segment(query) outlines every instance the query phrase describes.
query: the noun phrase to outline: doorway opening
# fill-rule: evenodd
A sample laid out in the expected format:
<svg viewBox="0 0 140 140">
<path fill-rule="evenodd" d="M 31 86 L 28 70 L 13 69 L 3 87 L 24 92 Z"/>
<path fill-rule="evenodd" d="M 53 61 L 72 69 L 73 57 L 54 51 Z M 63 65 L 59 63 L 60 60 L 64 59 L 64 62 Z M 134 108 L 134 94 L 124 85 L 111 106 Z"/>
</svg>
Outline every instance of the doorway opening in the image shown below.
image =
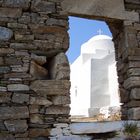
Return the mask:
<svg viewBox="0 0 140 140">
<path fill-rule="evenodd" d="M 70 31 L 69 29 L 70 41 L 70 48 L 67 53 L 68 58 L 70 63 L 71 72 L 70 76 L 71 84 L 71 91 L 70 89 L 71 97 L 71 106 L 70 104 L 71 109 L 70 113 L 71 117 L 71 121 L 80 122 L 108 121 L 120 120 L 121 116 L 120 109 L 120 97 L 118 87 L 118 80 L 116 66 L 115 51 L 114 44 L 112 40 L 112 35 L 106 23 L 101 21 L 91 20 L 81 18 L 73 17 L 69 17 Z"/>
</svg>

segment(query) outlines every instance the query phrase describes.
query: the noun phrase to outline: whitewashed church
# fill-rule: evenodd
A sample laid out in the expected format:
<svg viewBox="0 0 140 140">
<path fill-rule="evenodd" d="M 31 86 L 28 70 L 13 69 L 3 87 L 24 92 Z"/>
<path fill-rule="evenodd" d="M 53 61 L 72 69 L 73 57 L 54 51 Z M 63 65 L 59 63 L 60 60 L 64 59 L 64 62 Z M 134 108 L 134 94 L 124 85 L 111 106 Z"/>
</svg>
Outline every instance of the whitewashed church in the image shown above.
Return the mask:
<svg viewBox="0 0 140 140">
<path fill-rule="evenodd" d="M 116 65 L 114 47 L 114 42 L 113 44 L 112 38 L 106 35 L 101 35 L 101 34 L 93 37 L 81 46 L 81 51 L 80 55 L 71 65 L 71 77 L 70 75 L 71 81 L 71 115 L 74 116 L 80 116 L 91 117 L 99 114 L 102 108 L 107 107 L 119 106 L 118 82 L 117 79 Z"/>
</svg>

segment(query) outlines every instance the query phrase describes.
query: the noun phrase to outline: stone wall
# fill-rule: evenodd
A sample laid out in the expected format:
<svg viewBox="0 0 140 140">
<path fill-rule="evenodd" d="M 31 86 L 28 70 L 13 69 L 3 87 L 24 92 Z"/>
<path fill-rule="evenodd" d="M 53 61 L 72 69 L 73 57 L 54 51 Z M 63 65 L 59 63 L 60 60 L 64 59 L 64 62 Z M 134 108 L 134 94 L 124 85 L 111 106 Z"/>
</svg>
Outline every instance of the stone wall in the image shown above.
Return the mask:
<svg viewBox="0 0 140 140">
<path fill-rule="evenodd" d="M 67 32 L 68 28 L 68 16 L 71 15 L 61 8 L 61 0 L 0 0 L 0 140 L 43 140 L 50 139 L 52 132 L 57 126 L 63 128 L 67 127 L 70 122 L 69 118 L 70 104 L 70 95 L 69 91 L 70 87 L 69 76 L 70 70 L 68 61 L 65 53 L 69 46 L 69 37 Z M 107 20 L 114 37 L 118 70 L 118 74 L 119 78 L 121 99 L 124 104 L 122 110 L 124 118 L 139 120 L 140 115 L 140 98 L 139 94 L 140 90 L 140 25 L 137 16 L 140 11 L 139 0 L 125 0 L 125 7 L 129 14 L 132 11 L 131 17 L 136 14 L 132 20 L 124 20 L 123 16 L 122 14 L 121 19 L 117 19 L 119 14 L 113 18 L 113 14 L 110 21 L 109 14 L 107 18 L 100 16 L 101 19 Z M 66 129 L 64 129 L 63 134 L 61 130 L 60 135 L 68 133 Z M 59 123 L 65 123 L 64 126 L 59 125 Z M 64 140 L 71 139 L 66 136 Z M 81 13 L 81 16 L 87 17 L 86 16 Z M 56 140 L 57 138 L 52 137 L 53 140 Z M 58 133 L 60 129 L 56 129 Z"/>
</svg>

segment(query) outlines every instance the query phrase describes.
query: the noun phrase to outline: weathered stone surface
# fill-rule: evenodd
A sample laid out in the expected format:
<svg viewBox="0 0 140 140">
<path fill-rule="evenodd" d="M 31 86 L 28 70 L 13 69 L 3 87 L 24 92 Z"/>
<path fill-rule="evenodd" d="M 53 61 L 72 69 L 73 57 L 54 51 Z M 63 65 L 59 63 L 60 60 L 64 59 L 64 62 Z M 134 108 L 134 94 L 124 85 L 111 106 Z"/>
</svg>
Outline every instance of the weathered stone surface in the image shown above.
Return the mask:
<svg viewBox="0 0 140 140">
<path fill-rule="evenodd" d="M 10 28 L 23 29 L 27 29 L 27 25 L 18 23 L 8 23 L 8 27 Z"/>
<path fill-rule="evenodd" d="M 64 95 L 69 94 L 70 84 L 71 83 L 67 80 L 37 80 L 33 82 L 32 81 L 30 88 L 30 89 L 34 91 L 38 94 L 42 96 L 51 95 Z"/>
<path fill-rule="evenodd" d="M 10 91 L 28 91 L 29 90 L 29 86 L 22 84 L 11 84 L 7 86 L 9 92 Z"/>
<path fill-rule="evenodd" d="M 0 40 L 5 41 L 10 40 L 13 35 L 13 31 L 7 28 L 3 27 L 0 26 Z"/>
<path fill-rule="evenodd" d="M 47 99 L 44 97 L 30 97 L 30 104 L 41 105 L 43 105 L 47 107 L 53 104 L 52 103 L 52 102 Z"/>
<path fill-rule="evenodd" d="M 52 99 L 53 104 L 56 105 L 63 105 L 70 104 L 70 97 L 68 96 L 53 96 Z"/>
<path fill-rule="evenodd" d="M 17 103 L 23 104 L 24 103 L 29 104 L 29 94 L 15 93 L 14 93 L 12 97 L 12 102 Z"/>
<path fill-rule="evenodd" d="M 0 140 L 15 140 L 14 136 L 10 134 L 7 133 L 3 134 L 4 133 L 0 134 Z"/>
<path fill-rule="evenodd" d="M 33 0 L 32 3 L 31 9 L 36 12 L 45 12 L 46 14 L 49 13 L 54 13 L 55 11 L 55 3 L 41 0 Z"/>
<path fill-rule="evenodd" d="M 22 10 L 18 8 L 0 8 L 0 17 L 5 18 L 9 17 L 10 18 L 17 18 L 21 16 L 22 12 Z M 7 13 L 7 11 L 8 11 L 8 12 Z"/>
<path fill-rule="evenodd" d="M 8 65 L 22 65 L 23 62 L 22 61 L 20 58 L 12 57 L 8 57 L 8 55 L 5 59 L 5 64 Z"/>
<path fill-rule="evenodd" d="M 39 79 L 37 80 L 42 79 L 47 79 L 48 73 L 47 69 L 46 69 L 43 67 L 39 65 L 33 61 L 31 61 L 30 68 L 30 73 L 33 77 L 35 79 Z"/>
<path fill-rule="evenodd" d="M 26 43 L 12 43 L 11 42 L 10 47 L 16 50 L 35 50 L 36 48 L 34 45 Z"/>
<path fill-rule="evenodd" d="M 8 130 L 9 131 L 13 133 L 22 133 L 26 131 L 28 127 L 27 122 L 26 120 L 8 120 L 4 121 L 4 123 L 6 127 Z"/>
<path fill-rule="evenodd" d="M 47 61 L 46 56 L 39 56 L 35 54 L 32 53 L 31 56 L 32 61 L 33 60 L 40 65 L 42 65 L 46 63 Z"/>
<path fill-rule="evenodd" d="M 10 68 L 6 66 L 1 66 L 0 69 L 0 74 L 2 74 L 10 72 Z"/>
<path fill-rule="evenodd" d="M 43 124 L 44 122 L 43 123 L 43 119 L 42 115 L 38 114 L 31 114 L 30 118 L 30 122 L 34 124 Z"/>
<path fill-rule="evenodd" d="M 125 11 L 124 6 L 124 1 L 122 0 L 117 0 L 119 1 L 114 0 L 110 1 L 111 0 L 105 0 L 101 2 L 100 2 L 97 0 L 92 1 L 90 0 L 83 1 L 81 0 L 70 1 L 68 0 L 63 0 L 62 5 L 63 11 L 70 13 L 76 14 L 76 15 L 80 14 L 89 16 L 102 17 L 106 17 L 125 20 L 135 21 L 139 21 L 138 17 L 138 13 L 134 12 L 131 12 Z M 112 9 L 112 12 L 110 12 L 110 9 Z"/>
<path fill-rule="evenodd" d="M 32 114 L 34 114 L 37 113 L 35 114 L 39 113 L 39 105 L 36 105 L 34 104 L 29 106 L 29 112 Z"/>
<path fill-rule="evenodd" d="M 128 78 L 128 79 L 124 81 L 124 87 L 127 89 L 129 89 L 133 87 L 140 87 L 140 77 L 132 77 Z"/>
<path fill-rule="evenodd" d="M 28 41 L 32 40 L 33 42 L 34 38 L 34 35 L 27 35 L 19 34 L 15 34 L 15 40 L 20 41 Z"/>
<path fill-rule="evenodd" d="M 128 110 L 128 119 L 137 120 L 139 120 L 140 118 L 140 107 L 136 107 L 138 108 L 133 108 Z"/>
<path fill-rule="evenodd" d="M 0 92 L 0 103 L 6 103 L 10 102 L 11 98 L 11 93 L 5 92 Z"/>
<path fill-rule="evenodd" d="M 62 129 L 60 128 L 55 128 L 51 129 L 50 135 L 53 136 L 61 135 L 62 133 Z"/>
<path fill-rule="evenodd" d="M 25 79 L 23 78 L 30 79 L 31 77 L 31 75 L 27 73 L 16 73 L 12 72 L 14 73 L 9 73 L 4 75 L 4 78 L 7 78 L 5 79 L 10 78 L 22 78 Z"/>
<path fill-rule="evenodd" d="M 30 6 L 30 2 L 29 4 L 30 0 L 4 0 L 2 6 L 9 7 L 14 7 L 26 9 Z"/>
<path fill-rule="evenodd" d="M 59 54 L 55 56 L 52 60 L 51 64 L 50 68 L 51 66 L 50 71 L 50 75 L 52 79 L 58 79 L 56 80 L 65 79 L 69 79 L 70 75 L 69 76 L 70 72 L 69 63 L 67 58 L 65 54 L 63 53 L 59 53 Z"/>
<path fill-rule="evenodd" d="M 133 99 L 140 99 L 140 88 L 135 88 L 131 90 L 130 98 Z"/>
<path fill-rule="evenodd" d="M 17 107 L 0 107 L 0 118 L 1 120 L 12 119 L 29 118 L 29 112 L 27 107 L 25 106 L 19 107 L 15 106 Z"/>
<path fill-rule="evenodd" d="M 130 108 L 135 107 L 139 107 L 140 103 L 140 101 L 136 100 L 133 100 L 131 101 L 126 104 L 125 105 L 125 106 Z"/>
<path fill-rule="evenodd" d="M 24 65 L 12 65 L 11 67 L 11 71 L 14 72 L 28 72 L 29 68 L 29 64 L 27 63 L 22 64 Z"/>
<path fill-rule="evenodd" d="M 48 129 L 35 128 L 33 129 L 29 129 L 29 137 L 35 137 L 44 136 L 48 137 L 50 133 Z"/>
<path fill-rule="evenodd" d="M 140 68 L 132 68 L 127 71 L 128 76 L 140 76 Z"/>
<path fill-rule="evenodd" d="M 5 56 L 5 55 L 14 53 L 14 49 L 8 48 L 0 48 L 0 56 L 3 55 L 1 56 Z"/>
<path fill-rule="evenodd" d="M 63 114 L 69 114 L 70 110 L 70 108 L 68 107 L 55 106 L 51 106 L 47 108 L 46 107 L 46 112 L 44 113 L 49 114 L 56 114 L 54 115 Z"/>
<path fill-rule="evenodd" d="M 7 88 L 3 86 L 0 86 L 0 92 L 4 92 L 7 91 Z"/>
<path fill-rule="evenodd" d="M 1 56 L 0 58 L 0 66 L 3 65 L 4 65 L 4 60 Z"/>
<path fill-rule="evenodd" d="M 123 122 L 117 121 L 113 122 L 99 122 L 93 123 L 95 122 L 91 123 L 74 123 L 70 124 L 70 129 L 73 135 L 74 134 L 88 134 L 93 133 L 91 134 L 96 133 L 104 133 L 118 131 L 116 130 L 121 130 L 122 128 Z"/>
</svg>

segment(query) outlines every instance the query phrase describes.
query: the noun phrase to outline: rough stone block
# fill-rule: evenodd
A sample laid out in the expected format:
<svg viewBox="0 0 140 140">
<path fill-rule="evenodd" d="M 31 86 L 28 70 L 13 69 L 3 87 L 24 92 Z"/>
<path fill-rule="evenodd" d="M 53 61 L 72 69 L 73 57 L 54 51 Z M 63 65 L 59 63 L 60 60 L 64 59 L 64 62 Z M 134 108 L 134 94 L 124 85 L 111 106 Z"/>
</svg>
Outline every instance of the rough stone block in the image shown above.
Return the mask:
<svg viewBox="0 0 140 140">
<path fill-rule="evenodd" d="M 49 130 L 48 129 L 36 128 L 32 128 L 34 129 L 29 129 L 29 137 L 35 137 L 44 136 L 48 137 L 50 134 Z"/>
<path fill-rule="evenodd" d="M 25 104 L 23 103 L 29 104 L 29 94 L 15 93 L 14 93 L 12 97 L 12 102 L 16 103 Z"/>
<path fill-rule="evenodd" d="M 16 8 L 14 7 L 26 9 L 30 6 L 30 0 L 4 0 L 2 6 L 8 7 L 12 7 L 13 9 L 13 7 Z"/>
<path fill-rule="evenodd" d="M 7 103 L 11 101 L 11 93 L 5 92 L 0 92 L 0 103 Z"/>
<path fill-rule="evenodd" d="M 49 13 L 54 13 L 55 11 L 55 3 L 41 0 L 33 0 L 32 3 L 31 9 L 36 12 L 45 12 L 46 14 Z"/>
<path fill-rule="evenodd" d="M 22 65 L 23 63 L 21 59 L 16 57 L 8 57 L 8 55 L 5 59 L 5 64 L 8 65 Z"/>
<path fill-rule="evenodd" d="M 20 84 L 11 84 L 7 86 L 9 92 L 10 91 L 29 91 L 29 86 L 28 85 Z"/>
<path fill-rule="evenodd" d="M 4 92 L 7 91 L 7 88 L 3 86 L 0 86 L 0 92 Z"/>
<path fill-rule="evenodd" d="M 140 107 L 136 107 L 138 108 L 133 108 L 128 110 L 128 119 L 137 120 L 139 120 L 140 118 Z"/>
<path fill-rule="evenodd" d="M 136 100 L 133 100 L 124 105 L 125 106 L 130 108 L 135 107 L 139 107 L 140 105 L 140 101 Z"/>
<path fill-rule="evenodd" d="M 56 105 L 63 105 L 70 104 L 70 97 L 68 96 L 53 96 L 52 99 L 53 104 Z"/>
<path fill-rule="evenodd" d="M 70 85 L 70 81 L 66 80 L 35 80 L 37 81 L 32 82 L 30 88 L 32 90 L 37 93 L 37 94 L 42 96 L 51 95 L 64 95 L 69 94 Z"/>
<path fill-rule="evenodd" d="M 52 114 L 56 115 L 61 114 L 69 114 L 70 110 L 70 108 L 68 107 L 55 106 L 51 106 L 47 108 L 46 109 L 46 114 Z"/>
<path fill-rule="evenodd" d="M 28 127 L 27 122 L 26 120 L 8 120 L 4 121 L 4 123 L 9 132 L 16 133 L 22 133 L 26 131 Z"/>
<path fill-rule="evenodd" d="M 130 89 L 134 87 L 140 87 L 140 77 L 132 77 L 128 78 L 128 79 L 124 81 L 124 88 L 129 89 Z"/>
<path fill-rule="evenodd" d="M 6 66 L 1 66 L 0 69 L 0 74 L 2 74 L 10 72 L 10 68 Z"/>
<path fill-rule="evenodd" d="M 30 97 L 30 104 L 39 105 L 43 105 L 47 107 L 51 105 L 53 105 L 51 104 L 53 103 L 44 97 Z"/>
<path fill-rule="evenodd" d="M 30 73 L 33 77 L 35 79 L 39 79 L 37 80 L 42 79 L 47 79 L 48 75 L 48 70 L 34 62 L 35 61 L 31 61 L 30 68 Z"/>
<path fill-rule="evenodd" d="M 8 27 L 10 28 L 23 29 L 27 29 L 27 25 L 18 23 L 8 23 Z"/>
<path fill-rule="evenodd" d="M 10 29 L 3 27 L 0 26 L 0 40 L 5 41 L 6 41 L 10 40 L 13 35 L 13 31 Z"/>
<path fill-rule="evenodd" d="M 34 124 L 44 124 L 42 115 L 38 114 L 31 114 L 30 117 L 30 122 Z"/>
<path fill-rule="evenodd" d="M 0 134 L 0 140 L 15 140 L 14 136 L 10 134 L 7 133 L 3 134 L 4 133 Z"/>
<path fill-rule="evenodd" d="M 29 118 L 29 112 L 27 107 L 26 106 L 20 107 L 16 107 L 18 106 L 14 107 L 0 107 L 0 118 L 1 120 L 12 119 L 16 119 Z"/>
<path fill-rule="evenodd" d="M 34 38 L 34 35 L 25 35 L 19 34 L 15 34 L 15 40 L 20 41 L 28 41 L 32 40 L 33 42 Z"/>
<path fill-rule="evenodd" d="M 36 48 L 34 45 L 26 43 L 12 43 L 11 42 L 10 47 L 16 50 L 35 50 Z"/>
<path fill-rule="evenodd" d="M 4 65 L 4 61 L 3 57 L 0 57 L 0 66 Z"/>
<path fill-rule="evenodd" d="M 136 100 L 140 99 L 140 88 L 135 88 L 131 90 L 130 98 L 132 99 L 136 99 Z"/>
<path fill-rule="evenodd" d="M 40 65 L 42 65 L 46 63 L 47 61 L 47 60 L 46 56 L 39 56 L 37 55 L 32 53 L 31 56 L 32 61 L 33 60 Z"/>
<path fill-rule="evenodd" d="M 0 48 L 0 56 L 5 56 L 5 55 L 14 53 L 14 49 L 10 48 Z"/>
<path fill-rule="evenodd" d="M 50 75 L 52 79 L 58 79 L 56 80 L 65 79 L 69 79 L 70 75 L 70 69 L 68 60 L 65 54 L 64 53 L 60 53 L 54 57 L 51 62 L 50 67 Z"/>
<path fill-rule="evenodd" d="M 22 12 L 22 10 L 18 8 L 0 8 L 0 17 L 4 18 L 8 18 L 6 17 L 11 18 L 19 18 L 21 16 Z M 7 13 L 7 11 L 8 11 L 8 12 Z"/>
</svg>

